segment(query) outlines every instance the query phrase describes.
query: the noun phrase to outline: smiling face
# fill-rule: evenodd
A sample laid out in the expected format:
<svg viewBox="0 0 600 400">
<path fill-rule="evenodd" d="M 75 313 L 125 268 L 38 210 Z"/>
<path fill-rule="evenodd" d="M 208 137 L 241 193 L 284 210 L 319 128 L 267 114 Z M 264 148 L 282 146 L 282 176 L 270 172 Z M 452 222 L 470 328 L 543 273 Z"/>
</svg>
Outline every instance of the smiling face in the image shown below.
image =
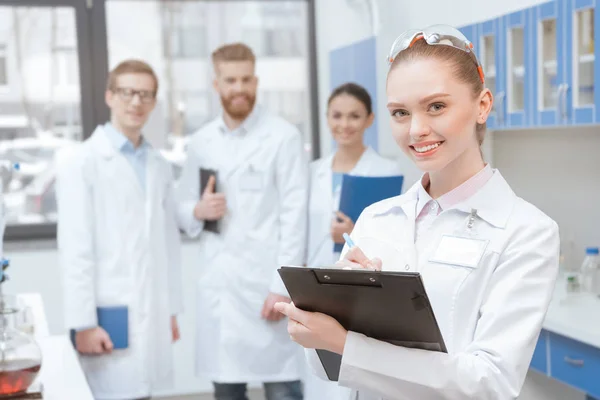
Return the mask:
<svg viewBox="0 0 600 400">
<path fill-rule="evenodd" d="M 250 114 L 254 107 L 257 89 L 258 79 L 255 75 L 255 66 L 253 61 L 222 61 L 217 63 L 215 67 L 216 73 L 216 77 L 214 81 L 214 87 L 220 97 L 224 111 L 232 118 L 236 120 L 243 120 Z"/>
<path fill-rule="evenodd" d="M 347 93 L 341 93 L 330 100 L 328 108 L 327 119 L 330 130 L 334 139 L 339 146 L 344 146 L 348 147 L 359 146 L 363 145 L 363 138 L 365 130 L 373 123 L 374 115 L 368 112 L 366 105 L 354 96 Z"/>
<path fill-rule="evenodd" d="M 111 111 L 111 121 L 116 125 L 118 129 L 124 132 L 139 132 L 147 121 L 156 103 L 155 98 L 157 86 L 157 82 L 153 76 L 147 73 L 125 73 L 116 77 L 115 85 L 105 92 L 105 101 Z"/>
<path fill-rule="evenodd" d="M 428 172 L 439 172 L 449 168 L 464 166 L 472 162 L 481 162 L 480 143 L 482 139 L 477 132 L 477 124 L 484 124 L 491 108 L 492 100 L 491 93 L 486 89 L 477 90 L 472 83 L 461 79 L 461 71 L 456 71 L 461 65 L 436 56 L 425 57 L 417 56 L 403 59 L 393 66 L 388 76 L 387 89 L 388 101 L 393 137 L 402 150 L 410 157 L 421 170 Z M 473 62 L 471 73 L 476 74 L 476 66 Z M 459 52 L 450 48 L 441 51 Z M 473 75 L 474 79 L 479 79 L 477 75 Z"/>
</svg>

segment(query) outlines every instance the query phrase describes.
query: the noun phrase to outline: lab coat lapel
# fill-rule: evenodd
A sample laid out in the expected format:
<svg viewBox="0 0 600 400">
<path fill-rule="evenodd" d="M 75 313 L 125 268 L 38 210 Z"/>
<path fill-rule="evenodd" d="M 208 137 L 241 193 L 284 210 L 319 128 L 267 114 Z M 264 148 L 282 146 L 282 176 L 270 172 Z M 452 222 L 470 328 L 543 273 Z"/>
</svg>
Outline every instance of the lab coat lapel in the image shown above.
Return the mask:
<svg viewBox="0 0 600 400">
<path fill-rule="evenodd" d="M 327 232 L 323 237 L 319 238 L 317 242 L 319 245 L 315 247 L 315 251 L 310 255 L 309 259 L 315 256 L 316 253 L 320 251 L 322 247 L 329 243 L 331 238 L 330 229 L 332 221 L 334 208 L 334 201 L 332 183 L 332 167 L 333 155 L 330 155 L 321 162 L 315 173 L 315 182 L 312 186 L 312 190 L 315 191 L 314 195 L 319 199 L 315 201 L 325 212 L 319 222 L 321 228 L 316 232 Z"/>
<path fill-rule="evenodd" d="M 244 123 L 242 128 L 246 130 L 241 139 L 242 142 L 235 157 L 225 166 L 225 179 L 231 178 L 236 172 L 247 164 L 248 160 L 258 152 L 268 133 L 261 125 L 262 116 L 262 112 L 260 108 L 256 108 Z M 227 154 L 228 149 L 223 147 L 221 154 Z M 222 143 L 227 143 L 225 139 Z M 231 133 L 225 133 L 226 136 Z"/>
<path fill-rule="evenodd" d="M 355 175 L 366 175 L 369 173 L 370 167 L 372 164 L 371 160 L 373 159 L 374 150 L 369 147 L 367 147 L 359 159 L 357 163 L 350 173 L 350 174 Z"/>
<path fill-rule="evenodd" d="M 116 149 L 114 147 L 108 138 L 102 126 L 98 126 L 95 131 L 92 138 L 95 142 L 95 147 L 102 157 L 103 161 L 107 164 L 102 168 L 102 172 L 109 174 L 111 179 L 114 179 L 115 184 L 130 185 L 134 187 L 140 199 L 143 199 L 144 195 L 140 182 L 134 170 L 122 154 Z"/>
<path fill-rule="evenodd" d="M 163 195 L 160 191 L 160 185 L 163 181 L 159 169 L 160 162 L 158 154 L 148 148 L 146 164 L 146 198 L 145 205 L 147 229 L 147 232 L 150 236 L 153 232 L 152 227 L 152 219 L 157 213 L 153 206 L 157 205 L 162 205 Z"/>
<path fill-rule="evenodd" d="M 403 195 L 404 200 L 401 207 L 407 219 L 406 222 L 407 229 L 399 229 L 401 225 L 395 227 L 402 249 L 405 254 L 406 263 L 410 268 L 411 271 L 415 271 L 418 267 L 417 253 L 415 244 L 416 222 L 416 210 L 418 199 L 418 194 L 417 187 L 415 184 L 407 193 Z M 420 181 L 416 184 L 419 185 Z"/>
<path fill-rule="evenodd" d="M 259 149 L 264 136 L 265 132 L 250 131 L 246 133 L 246 137 L 242 139 L 243 143 L 234 159 L 227 169 L 225 176 L 227 180 L 234 175 L 237 171 L 247 165 L 249 160 Z"/>
<path fill-rule="evenodd" d="M 323 196 L 319 196 L 323 199 L 324 204 L 329 203 L 329 210 L 333 210 L 332 191 L 332 167 L 333 155 L 330 155 L 320 163 L 316 172 L 316 178 L 315 189 Z M 325 200 L 329 198 L 329 201 Z"/>
</svg>

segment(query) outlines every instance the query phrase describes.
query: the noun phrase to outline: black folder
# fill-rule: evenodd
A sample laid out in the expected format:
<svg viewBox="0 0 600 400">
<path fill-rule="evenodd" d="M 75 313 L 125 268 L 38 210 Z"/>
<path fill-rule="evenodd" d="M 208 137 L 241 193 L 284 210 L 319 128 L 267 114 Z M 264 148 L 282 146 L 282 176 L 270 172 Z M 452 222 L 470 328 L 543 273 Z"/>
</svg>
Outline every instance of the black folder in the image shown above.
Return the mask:
<svg viewBox="0 0 600 400">
<path fill-rule="evenodd" d="M 212 169 L 200 168 L 200 194 L 200 199 L 208 183 L 208 181 L 211 176 L 215 176 L 215 193 L 218 191 L 217 186 L 217 171 Z M 218 221 L 204 221 L 204 230 L 218 234 L 220 231 Z"/>
<path fill-rule="evenodd" d="M 442 352 L 447 352 L 446 347 L 424 287 L 420 274 L 415 272 L 399 272 L 360 270 L 327 269 L 296 267 L 281 267 L 278 271 L 296 307 L 306 311 L 321 312 L 334 318 L 347 330 L 364 334 L 369 337 L 400 346 Z M 342 356 L 323 350 L 317 350 L 318 355 L 330 381 L 338 381 Z"/>
</svg>

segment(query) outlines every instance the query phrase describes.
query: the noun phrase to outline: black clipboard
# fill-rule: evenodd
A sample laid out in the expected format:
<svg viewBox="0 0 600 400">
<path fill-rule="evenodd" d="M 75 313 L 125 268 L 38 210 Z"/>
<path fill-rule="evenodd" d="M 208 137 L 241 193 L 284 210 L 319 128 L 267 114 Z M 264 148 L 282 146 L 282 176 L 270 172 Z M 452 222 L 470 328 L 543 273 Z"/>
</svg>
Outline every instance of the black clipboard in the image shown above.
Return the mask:
<svg viewBox="0 0 600 400">
<path fill-rule="evenodd" d="M 326 269 L 298 267 L 281 267 L 278 271 L 296 307 L 307 311 L 324 313 L 336 319 L 345 329 L 364 334 L 369 337 L 405 347 L 416 348 L 447 353 L 446 347 L 423 284 L 420 274 L 415 272 L 399 272 L 360 270 Z M 318 355 L 330 381 L 338 381 L 342 356 L 323 350 L 317 350 Z"/>
<path fill-rule="evenodd" d="M 200 190 L 199 194 L 201 198 L 205 188 L 207 186 L 209 178 L 212 176 L 215 176 L 215 193 L 218 191 L 217 186 L 217 171 L 213 169 L 200 168 L 199 174 L 200 184 L 199 186 Z M 220 231 L 218 221 L 204 221 L 204 230 L 218 234 Z"/>
</svg>

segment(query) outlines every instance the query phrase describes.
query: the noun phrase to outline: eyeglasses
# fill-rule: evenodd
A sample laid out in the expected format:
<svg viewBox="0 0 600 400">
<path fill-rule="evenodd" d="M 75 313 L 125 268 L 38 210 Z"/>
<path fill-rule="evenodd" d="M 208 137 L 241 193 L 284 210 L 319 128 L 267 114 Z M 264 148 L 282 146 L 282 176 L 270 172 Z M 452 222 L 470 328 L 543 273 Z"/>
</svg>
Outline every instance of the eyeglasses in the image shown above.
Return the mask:
<svg viewBox="0 0 600 400">
<path fill-rule="evenodd" d="M 387 60 L 390 67 L 398 54 L 402 51 L 410 47 L 416 42 L 421 39 L 425 40 L 428 45 L 445 45 L 450 46 L 470 54 L 476 63 L 478 72 L 482 83 L 485 83 L 483 69 L 473 50 L 473 45 L 460 31 L 453 27 L 446 25 L 434 25 L 421 30 L 412 29 L 405 32 L 398 37 L 393 43 Z"/>
<path fill-rule="evenodd" d="M 152 103 L 154 100 L 156 95 L 155 91 L 141 90 L 137 90 L 130 88 L 116 88 L 112 91 L 115 92 L 126 102 L 132 101 L 136 94 L 138 95 L 141 103 L 146 104 Z"/>
</svg>

